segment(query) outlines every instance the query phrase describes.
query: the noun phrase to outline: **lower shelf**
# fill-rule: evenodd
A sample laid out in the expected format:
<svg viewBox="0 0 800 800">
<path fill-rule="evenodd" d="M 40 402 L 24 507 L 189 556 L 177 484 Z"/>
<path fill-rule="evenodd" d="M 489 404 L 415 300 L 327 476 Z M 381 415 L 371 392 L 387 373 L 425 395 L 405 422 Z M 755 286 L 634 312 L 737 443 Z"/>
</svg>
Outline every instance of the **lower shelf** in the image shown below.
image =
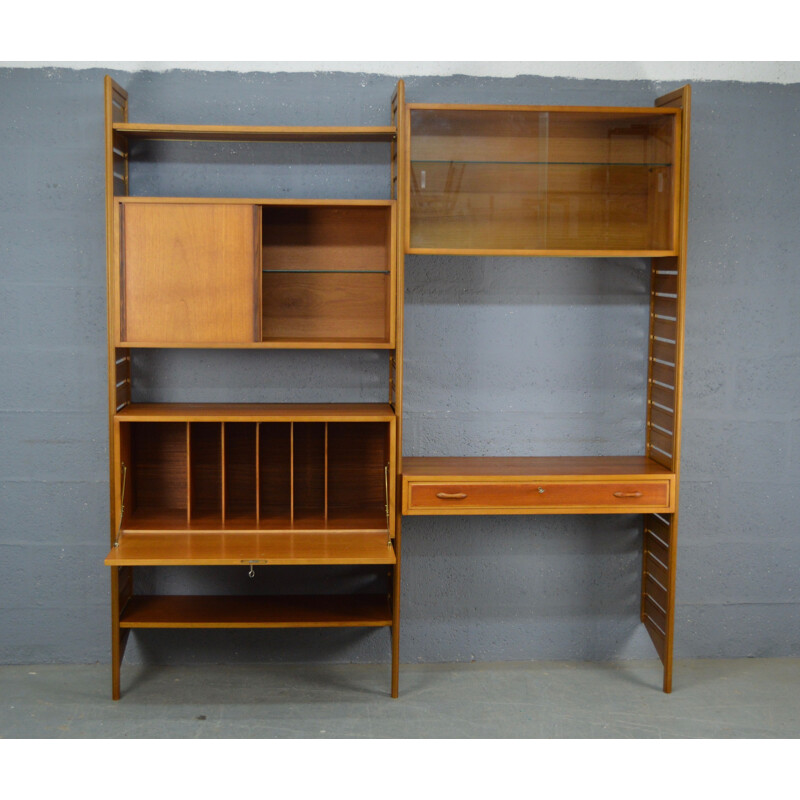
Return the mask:
<svg viewBox="0 0 800 800">
<path fill-rule="evenodd" d="M 307 627 L 379 627 L 392 625 L 391 609 L 386 595 L 362 595 L 215 596 L 135 596 L 130 598 L 121 616 L 120 623 L 121 628 L 284 628 Z"/>
<path fill-rule="evenodd" d="M 396 563 L 395 549 L 386 532 L 356 532 L 243 533 L 227 531 L 223 533 L 186 533 L 180 532 L 124 533 L 105 559 L 105 564 L 112 567 L 131 566 L 276 565 L 392 564 Z"/>
<path fill-rule="evenodd" d="M 192 520 L 188 522 L 186 510 L 139 511 L 126 515 L 121 528 L 124 535 L 151 533 L 182 534 L 195 533 L 280 534 L 303 533 L 365 533 L 382 534 L 386 539 L 387 521 L 385 513 L 354 512 L 324 515 L 319 513 L 298 514 L 291 521 L 288 515 L 275 513 L 271 516 L 264 512 L 258 522 L 253 514 L 238 516 L 229 512 L 223 522 L 220 513 L 194 514 Z"/>
</svg>

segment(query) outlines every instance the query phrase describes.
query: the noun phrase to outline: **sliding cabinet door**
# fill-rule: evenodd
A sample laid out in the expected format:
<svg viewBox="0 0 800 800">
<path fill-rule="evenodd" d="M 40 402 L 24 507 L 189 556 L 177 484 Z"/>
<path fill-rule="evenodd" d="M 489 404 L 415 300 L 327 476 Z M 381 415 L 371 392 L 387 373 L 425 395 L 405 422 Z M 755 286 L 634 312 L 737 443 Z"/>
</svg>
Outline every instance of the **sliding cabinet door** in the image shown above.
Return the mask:
<svg viewBox="0 0 800 800">
<path fill-rule="evenodd" d="M 120 341 L 127 344 L 175 346 L 179 345 L 251 343 L 260 339 L 260 277 L 258 208 L 244 204 L 170 202 L 121 203 L 120 298 L 121 302 Z"/>
</svg>

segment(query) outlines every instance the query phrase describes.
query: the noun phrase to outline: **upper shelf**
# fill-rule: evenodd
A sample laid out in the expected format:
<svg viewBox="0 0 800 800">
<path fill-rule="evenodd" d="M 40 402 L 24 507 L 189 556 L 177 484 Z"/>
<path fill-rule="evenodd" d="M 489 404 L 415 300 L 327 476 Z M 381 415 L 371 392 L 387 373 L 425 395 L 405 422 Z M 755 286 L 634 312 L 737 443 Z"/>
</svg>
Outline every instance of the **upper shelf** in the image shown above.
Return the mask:
<svg viewBox="0 0 800 800">
<path fill-rule="evenodd" d="M 407 124 L 410 135 L 407 166 L 406 251 L 412 253 L 635 256 L 673 255 L 676 251 L 676 222 L 680 155 L 679 114 L 676 109 L 461 106 L 409 104 Z"/>
<path fill-rule="evenodd" d="M 339 127 L 325 126 L 233 126 L 133 123 L 114 123 L 113 131 L 133 138 L 155 140 L 210 141 L 267 142 L 392 142 L 396 137 L 396 129 L 392 126 L 343 126 Z"/>
<path fill-rule="evenodd" d="M 270 403 L 131 403 L 115 413 L 115 420 L 127 422 L 142 421 L 187 421 L 191 422 L 218 421 L 256 422 L 261 421 L 296 421 L 300 422 L 327 421 L 365 421 L 369 422 L 391 421 L 396 417 L 392 405 L 381 403 L 292 403 L 288 404 Z"/>
<path fill-rule="evenodd" d="M 403 474 L 405 478 L 420 480 L 442 479 L 453 480 L 466 480 L 503 478 L 523 480 L 532 479 L 554 479 L 586 477 L 625 478 L 667 477 L 673 474 L 670 470 L 645 456 L 548 456 L 544 457 L 404 457 L 403 462 Z"/>
<path fill-rule="evenodd" d="M 533 166 L 564 167 L 584 166 L 589 167 L 643 167 L 647 168 L 668 167 L 672 165 L 668 162 L 624 161 L 583 161 L 529 160 L 479 160 L 473 159 L 469 160 L 425 159 L 413 159 L 412 164 L 448 164 L 505 165 L 517 167 Z"/>
</svg>

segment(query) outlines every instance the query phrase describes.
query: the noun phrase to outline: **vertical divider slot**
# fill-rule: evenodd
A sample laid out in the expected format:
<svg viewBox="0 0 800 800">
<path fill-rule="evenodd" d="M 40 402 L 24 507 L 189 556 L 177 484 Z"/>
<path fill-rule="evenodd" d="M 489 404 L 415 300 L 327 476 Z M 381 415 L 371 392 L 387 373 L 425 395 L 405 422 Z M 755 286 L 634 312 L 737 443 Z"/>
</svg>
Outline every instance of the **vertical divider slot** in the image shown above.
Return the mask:
<svg viewBox="0 0 800 800">
<path fill-rule="evenodd" d="M 328 441 L 328 520 L 333 521 L 345 521 L 349 525 L 357 520 L 362 524 L 384 527 L 386 523 L 386 466 L 389 462 L 388 424 L 367 422 L 349 423 L 342 422 L 331 425 Z"/>
<path fill-rule="evenodd" d="M 190 490 L 191 526 L 196 527 L 206 525 L 221 527 L 223 520 L 223 435 L 222 422 L 191 422 L 189 434 L 190 472 L 191 477 Z"/>
<path fill-rule="evenodd" d="M 259 528 L 264 529 L 284 528 L 291 523 L 292 515 L 292 422 L 259 422 L 257 435 L 258 439 L 257 465 L 258 479 L 258 508 Z"/>
<path fill-rule="evenodd" d="M 188 482 L 185 423 L 177 422 L 133 422 L 121 435 L 129 451 L 127 455 L 125 483 L 125 496 L 129 498 L 125 513 L 126 518 L 135 527 L 152 528 L 171 527 L 180 520 L 185 521 L 187 513 Z"/>
<path fill-rule="evenodd" d="M 322 422 L 293 423 L 293 493 L 294 523 L 301 523 L 303 528 L 307 523 L 317 524 L 323 521 L 325 517 L 326 477 L 326 423 Z"/>
<path fill-rule="evenodd" d="M 223 424 L 224 480 L 224 516 L 226 525 L 252 527 L 256 524 L 258 501 L 258 470 L 257 447 L 258 424 L 254 422 L 227 422 Z"/>
</svg>

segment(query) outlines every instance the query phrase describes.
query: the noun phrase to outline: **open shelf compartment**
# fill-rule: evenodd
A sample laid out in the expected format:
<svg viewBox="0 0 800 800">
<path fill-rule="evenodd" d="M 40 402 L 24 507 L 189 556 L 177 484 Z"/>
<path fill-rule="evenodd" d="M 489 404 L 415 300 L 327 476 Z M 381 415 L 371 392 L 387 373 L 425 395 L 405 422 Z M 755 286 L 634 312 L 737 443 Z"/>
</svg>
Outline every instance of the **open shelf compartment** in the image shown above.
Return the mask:
<svg viewBox="0 0 800 800">
<path fill-rule="evenodd" d="M 394 270 L 394 247 L 393 208 L 391 203 L 299 203 L 288 205 L 263 205 L 262 210 L 262 341 L 270 344 L 327 345 L 334 343 L 386 346 L 393 344 Z"/>
<path fill-rule="evenodd" d="M 353 594 L 349 595 L 183 596 L 132 596 L 121 613 L 120 626 L 124 628 L 235 628 L 330 627 L 373 627 L 390 626 L 392 621 L 391 609 L 386 594 Z"/>
</svg>

